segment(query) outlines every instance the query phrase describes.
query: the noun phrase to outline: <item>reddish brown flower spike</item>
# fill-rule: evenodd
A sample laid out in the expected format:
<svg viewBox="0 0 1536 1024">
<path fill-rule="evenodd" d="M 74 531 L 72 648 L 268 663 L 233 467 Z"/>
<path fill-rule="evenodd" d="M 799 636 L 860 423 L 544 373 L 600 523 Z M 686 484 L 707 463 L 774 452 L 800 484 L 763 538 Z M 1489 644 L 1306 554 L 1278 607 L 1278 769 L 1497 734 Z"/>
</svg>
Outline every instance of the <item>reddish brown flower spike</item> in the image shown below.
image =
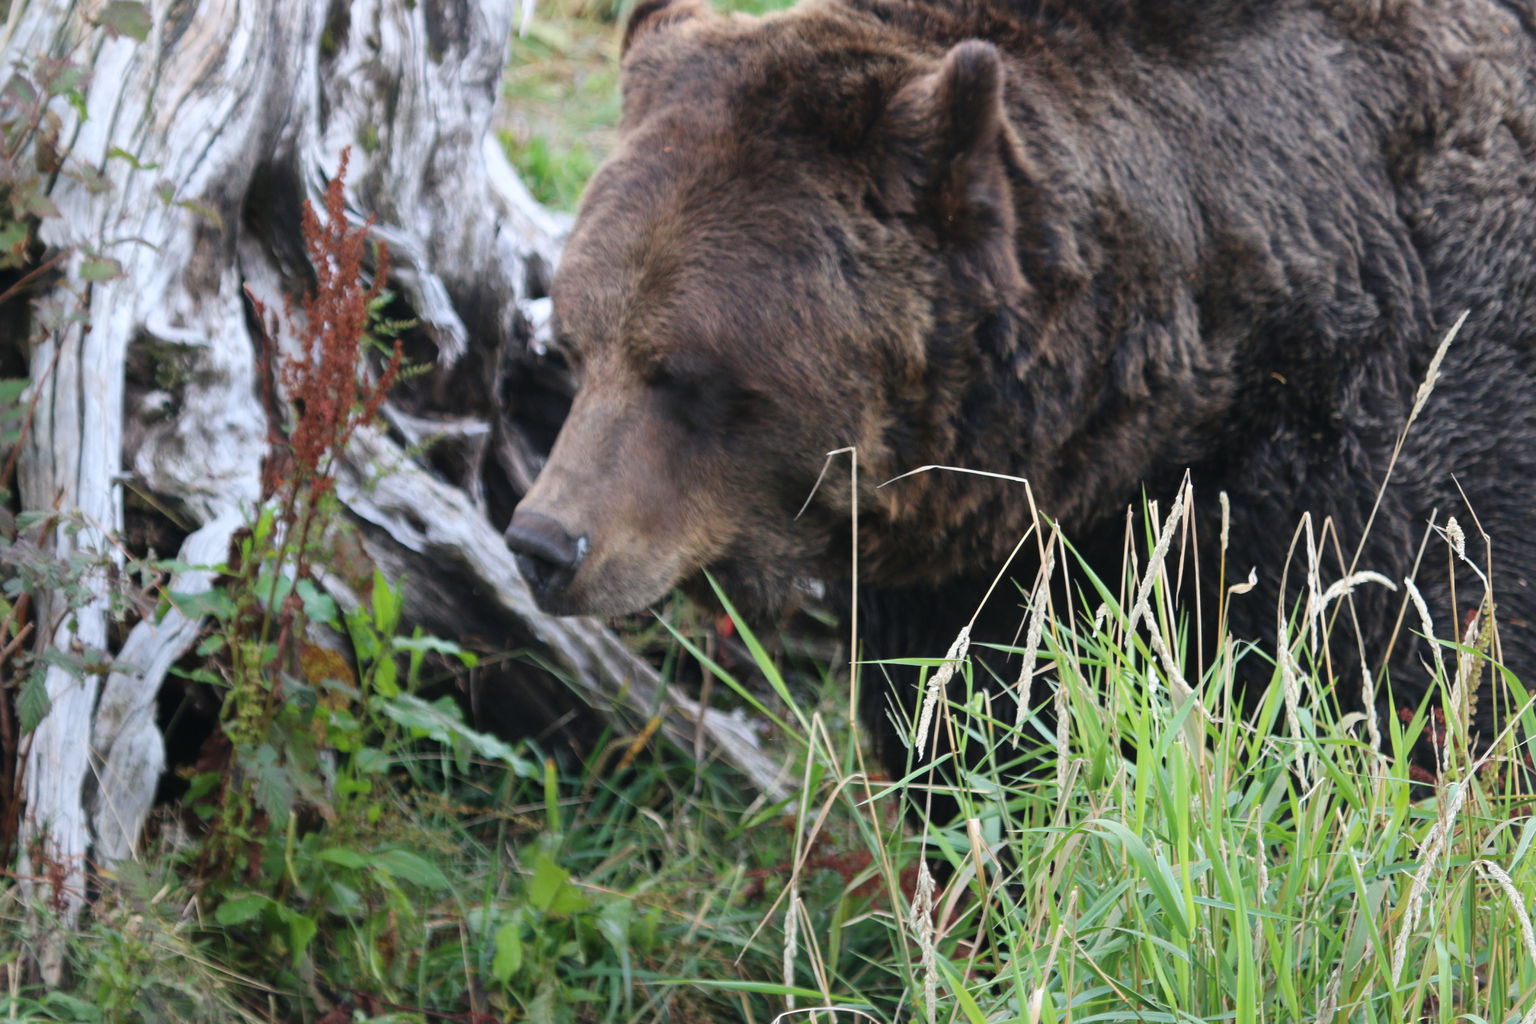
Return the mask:
<svg viewBox="0 0 1536 1024">
<path fill-rule="evenodd" d="M 308 577 L 309 539 L 316 504 L 334 488 L 334 464 L 356 429 L 376 417 L 401 368 L 402 348 L 398 339 L 384 367 L 372 381 L 363 371 L 363 344 L 369 321 L 369 307 L 380 294 L 388 275 L 388 251 L 378 244 L 372 283 L 365 281 L 364 264 L 372 218 L 358 227 L 348 223 L 344 187 L 350 152 L 344 150 L 336 177 L 329 182 L 323 197 L 324 216 L 307 200 L 302 210 L 302 231 L 307 254 L 314 270 L 314 285 L 301 302 L 301 317 L 288 305 L 282 315 L 298 338 L 298 352 L 278 360 L 275 375 L 292 408 L 292 424 L 284 453 L 279 446 L 267 464 L 269 493 L 277 496 L 282 508 L 280 517 L 296 555 L 295 576 Z M 265 352 L 272 352 L 277 320 L 268 325 L 266 310 L 252 298 Z M 282 417 L 274 395 L 267 398 L 269 420 L 277 423 Z"/>
<path fill-rule="evenodd" d="M 398 373 L 403 352 L 397 339 L 391 358 L 376 381 L 370 383 L 360 377 L 361 347 L 368 324 L 370 303 L 380 294 L 388 273 L 388 249 L 380 243 L 372 283 L 363 285 L 363 266 L 372 219 L 355 228 L 347 221 L 344 186 L 350 151 L 345 150 L 336 176 L 323 194 L 324 222 L 309 200 L 303 205 L 302 226 L 306 249 L 315 274 L 315 285 L 302 302 L 303 324 L 300 355 L 285 360 L 280 377 L 296 413 L 290 444 L 298 473 L 312 477 L 321 493 L 327 488 L 330 465 L 359 425 L 373 420 Z"/>
</svg>

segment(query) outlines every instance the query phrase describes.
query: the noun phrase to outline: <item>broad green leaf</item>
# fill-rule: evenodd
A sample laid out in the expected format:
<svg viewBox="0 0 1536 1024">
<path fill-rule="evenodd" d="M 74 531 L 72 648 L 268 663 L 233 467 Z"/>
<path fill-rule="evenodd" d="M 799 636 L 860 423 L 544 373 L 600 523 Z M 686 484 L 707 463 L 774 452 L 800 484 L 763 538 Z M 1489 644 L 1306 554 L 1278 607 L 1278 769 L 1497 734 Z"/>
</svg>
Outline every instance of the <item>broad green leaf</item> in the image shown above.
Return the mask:
<svg viewBox="0 0 1536 1024">
<path fill-rule="evenodd" d="M 501 926 L 497 931 L 494 938 L 495 951 L 492 963 L 492 975 L 498 982 L 505 984 L 519 971 L 523 958 L 523 948 L 521 938 L 521 921 L 511 921 Z"/>
<path fill-rule="evenodd" d="M 39 95 L 30 80 L 18 73 L 13 73 L 0 90 L 0 98 L 8 101 L 18 106 L 30 106 L 38 101 Z"/>
<path fill-rule="evenodd" d="M 400 695 L 400 688 L 398 684 L 398 665 L 393 656 L 387 655 L 375 661 L 373 674 L 371 678 L 375 692 L 385 699 L 391 699 Z"/>
<path fill-rule="evenodd" d="M 583 909 L 589 904 L 588 899 L 569 881 L 570 873 L 541 851 L 535 856 L 533 873 L 528 882 L 528 900 L 533 906 L 553 916 L 565 916 Z"/>
<path fill-rule="evenodd" d="M 259 807 L 275 819 L 285 820 L 292 808 L 296 795 L 295 783 L 289 769 L 281 763 L 278 752 L 269 744 L 264 743 L 256 748 L 253 753 L 236 755 L 240 766 L 246 774 L 252 798 Z"/>
<path fill-rule="evenodd" d="M 634 905 L 628 899 L 614 899 L 604 904 L 598 914 L 596 925 L 598 931 L 620 958 L 627 955 L 631 946 L 630 932 L 634 909 Z"/>
<path fill-rule="evenodd" d="M 79 266 L 79 276 L 83 281 L 98 282 L 116 279 L 123 276 L 123 269 L 120 263 L 115 258 L 101 256 L 84 259 Z"/>
<path fill-rule="evenodd" d="M 472 652 L 464 650 L 461 646 L 451 641 L 428 635 L 415 635 L 417 636 L 395 638 L 390 642 L 397 651 L 417 653 L 436 653 L 456 658 L 467 667 L 472 668 L 478 666 L 478 656 Z"/>
<path fill-rule="evenodd" d="M 46 674 L 42 671 L 32 671 L 22 684 L 17 699 L 17 710 L 21 735 L 25 735 L 33 731 L 51 709 L 51 700 L 46 689 Z"/>
<path fill-rule="evenodd" d="M 335 847 L 327 847 L 316 854 L 317 859 L 349 868 L 364 868 L 370 863 L 369 857 L 357 851 L 349 848 Z"/>
<path fill-rule="evenodd" d="M 9 223 L 0 223 L 0 266 L 20 266 L 25 257 L 28 235 L 28 229 L 24 223 L 18 221 Z"/>
<path fill-rule="evenodd" d="M 301 579 L 296 586 L 296 591 L 303 602 L 305 615 L 310 622 L 335 627 L 338 622 L 338 610 L 335 601 L 321 590 L 310 579 Z"/>
<path fill-rule="evenodd" d="M 60 212 L 55 202 L 44 193 L 34 188 L 23 191 L 16 197 L 19 203 L 26 213 L 39 219 L 51 218 L 60 216 Z"/>
<path fill-rule="evenodd" d="M 44 87 L 50 96 L 60 96 L 73 93 L 77 95 L 85 79 L 85 72 L 83 68 L 70 64 L 65 64 L 48 74 L 44 75 Z"/>
<path fill-rule="evenodd" d="M 538 778 L 541 774 L 531 762 L 519 756 L 513 748 L 503 741 L 475 730 L 464 724 L 458 706 L 448 696 L 430 704 L 410 694 L 401 694 L 383 705 L 382 709 L 387 716 L 405 728 L 451 747 L 463 744 L 484 758 L 505 762 L 522 778 Z"/>
<path fill-rule="evenodd" d="M 215 587 L 208 590 L 190 592 L 173 590 L 168 592 L 169 600 L 186 618 L 193 619 L 208 616 L 224 621 L 231 619 L 235 613 L 235 605 L 223 588 Z"/>
<path fill-rule="evenodd" d="M 290 911 L 286 915 L 289 929 L 290 945 L 293 959 L 296 964 L 301 960 L 307 947 L 318 931 L 318 925 L 311 917 Z"/>
<path fill-rule="evenodd" d="M 444 890 L 450 888 L 450 883 L 439 867 L 414 852 L 399 848 L 392 848 L 380 852 L 371 859 L 372 866 L 412 884 L 425 888 Z"/>
<path fill-rule="evenodd" d="M 219 924 L 227 926 L 241 924 L 254 919 L 275 903 L 270 897 L 259 893 L 246 893 L 227 899 L 221 903 L 215 912 L 215 919 Z"/>
<path fill-rule="evenodd" d="M 393 635 L 399 622 L 402 603 L 400 595 L 389 583 L 380 570 L 374 569 L 371 595 L 375 627 L 379 634 L 386 637 Z"/>
</svg>

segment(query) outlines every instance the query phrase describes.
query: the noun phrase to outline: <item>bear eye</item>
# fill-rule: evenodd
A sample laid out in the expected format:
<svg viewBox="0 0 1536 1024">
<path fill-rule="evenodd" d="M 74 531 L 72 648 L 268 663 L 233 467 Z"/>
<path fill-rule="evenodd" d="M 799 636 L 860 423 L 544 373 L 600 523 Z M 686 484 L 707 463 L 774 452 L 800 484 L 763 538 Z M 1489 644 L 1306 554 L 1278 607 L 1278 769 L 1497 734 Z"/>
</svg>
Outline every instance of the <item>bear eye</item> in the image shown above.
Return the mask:
<svg viewBox="0 0 1536 1024">
<path fill-rule="evenodd" d="M 669 416 L 691 433 L 707 436 L 729 432 L 742 426 L 750 420 L 761 397 L 740 383 L 721 366 L 682 360 L 668 360 L 653 366 L 647 377 L 647 382 L 656 394 Z"/>
</svg>

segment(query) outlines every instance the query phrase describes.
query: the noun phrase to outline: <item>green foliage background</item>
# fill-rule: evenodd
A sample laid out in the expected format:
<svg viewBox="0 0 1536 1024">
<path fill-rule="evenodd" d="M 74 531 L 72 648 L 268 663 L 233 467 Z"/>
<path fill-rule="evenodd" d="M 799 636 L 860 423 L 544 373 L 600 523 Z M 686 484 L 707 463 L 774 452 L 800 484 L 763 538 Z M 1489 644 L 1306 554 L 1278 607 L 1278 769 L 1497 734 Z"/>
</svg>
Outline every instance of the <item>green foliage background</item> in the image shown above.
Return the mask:
<svg viewBox="0 0 1536 1024">
<path fill-rule="evenodd" d="M 608 3 L 603 0 L 556 0 L 540 4 L 513 42 L 504 84 L 502 124 L 497 133 L 524 182 L 541 202 L 560 210 L 574 210 L 584 183 L 611 148 L 620 110 L 618 84 L 618 28 L 634 3 Z M 790 6 L 791 0 L 727 0 L 714 6 L 720 10 L 760 14 Z"/>
</svg>

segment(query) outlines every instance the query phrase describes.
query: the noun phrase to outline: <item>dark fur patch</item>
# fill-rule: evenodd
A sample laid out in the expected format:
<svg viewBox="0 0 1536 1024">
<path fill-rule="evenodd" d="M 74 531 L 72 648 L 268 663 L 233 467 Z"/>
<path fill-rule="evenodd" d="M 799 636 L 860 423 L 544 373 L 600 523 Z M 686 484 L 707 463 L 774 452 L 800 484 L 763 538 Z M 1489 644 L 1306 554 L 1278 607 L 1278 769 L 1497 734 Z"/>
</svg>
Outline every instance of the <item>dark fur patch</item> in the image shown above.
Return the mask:
<svg viewBox="0 0 1536 1024">
<path fill-rule="evenodd" d="M 1232 601 L 1228 625 L 1239 640 L 1272 643 L 1276 610 L 1298 599 L 1299 568 L 1282 587 L 1291 535 L 1304 512 L 1337 539 L 1321 572 L 1337 579 L 1349 565 L 1416 582 L 1447 637 L 1482 590 L 1441 558 L 1417 560 L 1425 524 L 1452 514 L 1491 533 L 1504 662 L 1536 677 L 1536 58 L 1532 0 L 813 0 L 764 19 L 714 17 L 682 1 L 641 5 L 626 32 L 624 121 L 618 153 L 593 181 L 553 289 L 559 316 L 590 368 L 567 433 L 526 507 L 592 537 L 591 570 L 565 608 L 599 611 L 646 601 L 708 565 L 767 600 L 801 577 L 846 575 L 852 492 L 834 473 L 796 518 L 829 450 L 857 445 L 862 471 L 859 541 L 872 656 L 942 655 L 1031 518 L 1021 486 L 940 472 L 873 486 L 921 464 L 961 466 L 1020 476 L 1103 578 L 1118 578 L 1125 508 L 1194 480 L 1202 573 L 1185 581 L 1207 614 L 1221 603 L 1214 567 L 1226 558 L 1229 580 L 1258 569 L 1259 587 Z M 1359 706 L 1363 672 L 1388 671 L 1399 704 L 1425 695 L 1427 645 L 1404 634 L 1388 652 L 1402 596 L 1367 585 L 1350 598 L 1365 645 L 1341 641 L 1325 652 L 1343 704 Z M 1369 537 L 1364 530 L 1433 351 L 1451 322 L 1471 313 L 1395 469 Z M 979 622 L 978 639 L 1008 641 L 1021 611 L 1003 598 Z M 1503 711 L 1487 699 L 1474 726 L 1488 737 Z M 1218 551 L 1221 494 L 1231 503 L 1230 546 Z M 1255 657 L 1251 683 L 1269 679 Z"/>
</svg>

